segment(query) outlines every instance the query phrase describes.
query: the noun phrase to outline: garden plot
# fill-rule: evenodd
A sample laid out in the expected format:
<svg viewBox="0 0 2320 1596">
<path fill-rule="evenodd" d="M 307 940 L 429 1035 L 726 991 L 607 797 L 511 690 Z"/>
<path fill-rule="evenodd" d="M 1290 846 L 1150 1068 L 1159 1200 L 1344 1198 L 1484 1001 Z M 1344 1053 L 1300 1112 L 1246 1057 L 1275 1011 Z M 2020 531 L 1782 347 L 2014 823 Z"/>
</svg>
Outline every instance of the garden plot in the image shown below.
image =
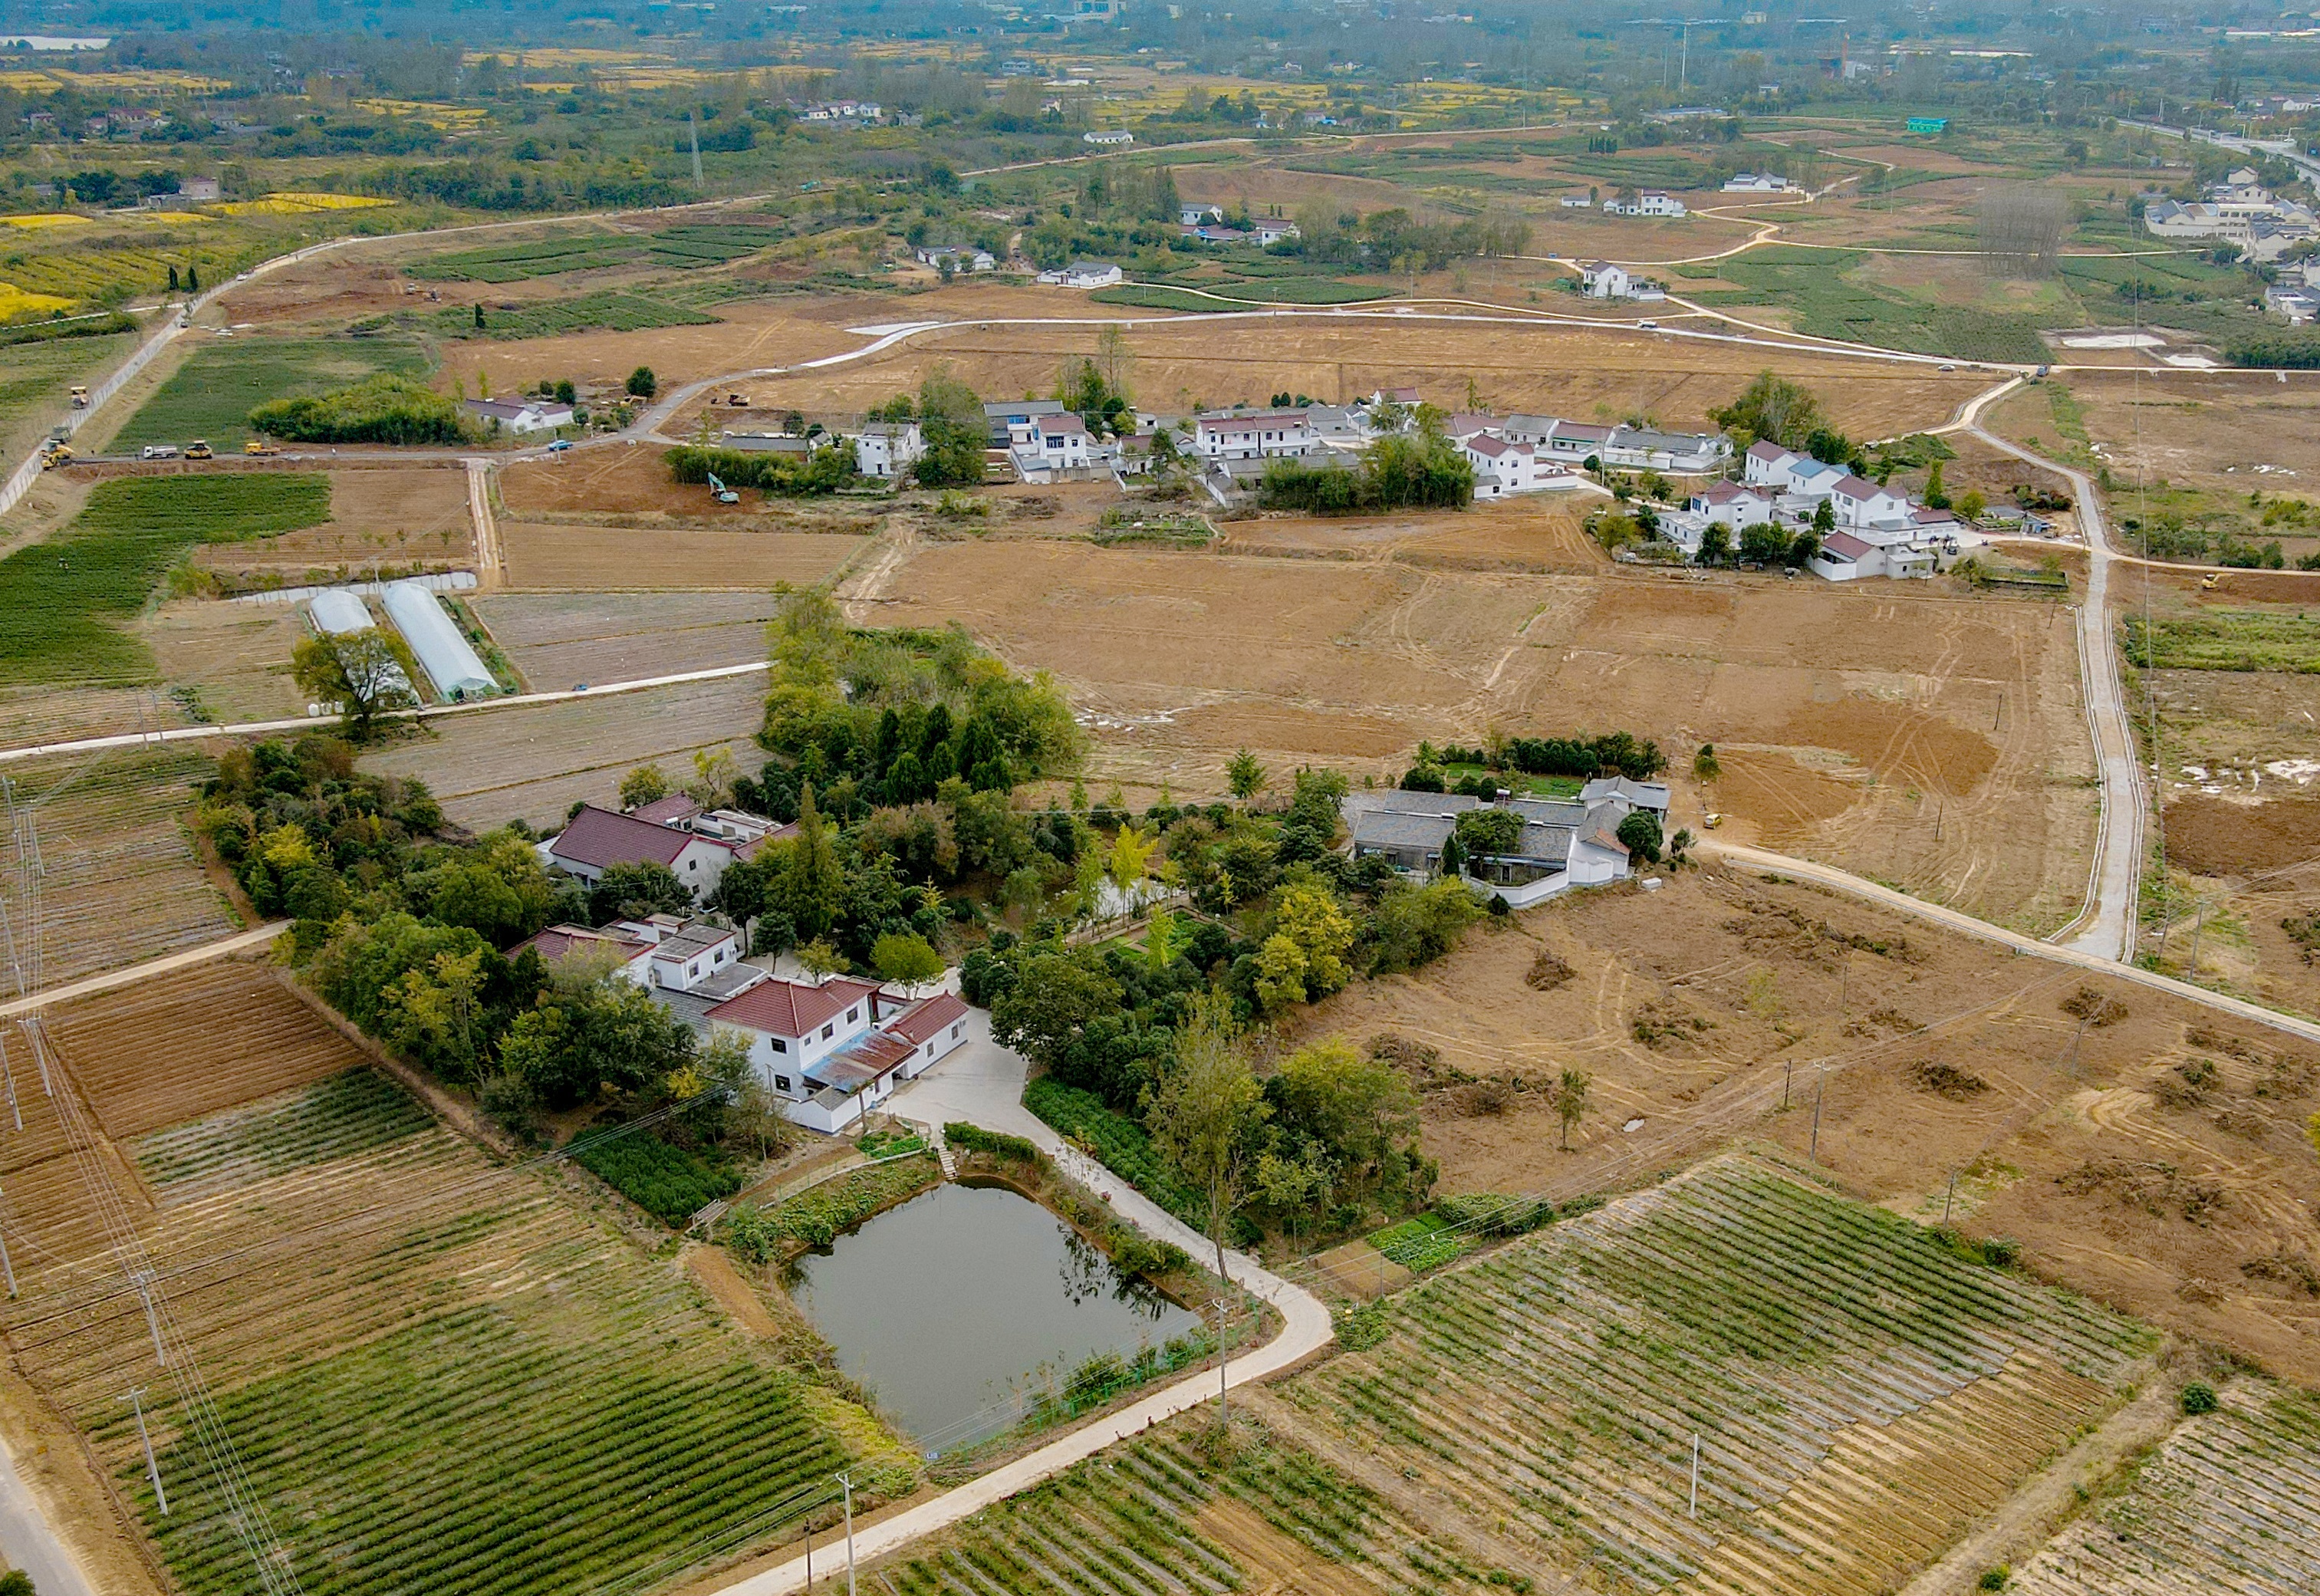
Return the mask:
<svg viewBox="0 0 2320 1596">
<path fill-rule="evenodd" d="M 291 585 L 397 576 L 416 570 L 473 569 L 475 553 L 466 474 L 454 467 L 448 468 L 352 469 L 329 473 L 331 519 L 322 525 L 259 539 L 206 546 L 196 555 L 196 564 L 249 586 L 271 577 Z"/>
<path fill-rule="evenodd" d="M 220 1419 L 305 1589 L 376 1596 L 428 1589 L 514 1593 L 650 1586 L 747 1539 L 750 1512 L 854 1461 L 873 1481 L 909 1471 L 866 1413 L 816 1385 L 738 1332 L 684 1276 L 580 1211 L 536 1168 L 495 1165 L 377 1076 L 360 1071 L 144 1137 L 134 1152 L 162 1207 L 138 1212 L 145 1247 L 165 1278 L 170 1317 L 198 1356 Z M 156 1382 L 146 1410 L 172 1510 L 159 1514 L 119 1391 L 122 1369 L 150 1357 L 142 1308 L 102 1263 L 100 1243 L 25 1214 L 12 1180 L 11 1202 L 41 1247 L 0 1318 L 25 1377 L 78 1424 L 182 1590 L 201 1594 L 249 1589 L 249 1560 L 167 1382 Z M 115 1067 L 83 1039 L 68 1060 L 75 1073 Z"/>
<path fill-rule="evenodd" d="M 239 603 L 192 599 L 166 602 L 149 612 L 138 621 L 137 637 L 152 653 L 162 679 L 198 705 L 213 720 L 227 723 L 293 718 L 304 714 L 312 701 L 291 676 L 292 659 L 297 645 L 310 634 L 304 607 L 293 603 Z"/>
<path fill-rule="evenodd" d="M 511 706 L 440 718 L 423 735 L 364 757 L 363 768 L 376 774 L 415 777 L 426 783 L 453 821 L 481 830 L 520 818 L 543 827 L 557 827 L 576 801 L 611 804 L 621 775 L 638 764 L 655 761 L 688 776 L 695 750 L 726 748 L 743 770 L 753 775 L 765 757 L 750 739 L 763 718 L 763 677 L 748 672 L 738 676 L 541 705 Z"/>
<path fill-rule="evenodd" d="M 469 601 L 501 647 L 527 678 L 544 685 L 630 679 L 761 660 L 766 657 L 766 626 L 780 603 L 773 594 L 496 594 Z"/>
<path fill-rule="evenodd" d="M 2022 1596 L 2170 1596 L 2189 1591 L 2240 1592 L 2247 1596 L 2297 1596 L 2313 1589 L 2314 1569 L 2320 1566 L 2320 1399 L 2251 1380 L 2226 1392 L 2219 1411 L 2186 1420 L 2137 1473 L 2125 1491 L 2071 1524 L 2016 1573 L 2007 1589 Z"/>
<path fill-rule="evenodd" d="M 55 987 L 95 972 L 139 962 L 230 934 L 240 923 L 197 860 L 183 822 L 197 785 L 210 775 L 210 760 L 195 753 L 133 751 L 29 761 L 5 770 L 19 806 L 30 806 L 38 834 L 44 873 L 41 895 L 41 984 Z"/>
<path fill-rule="evenodd" d="M 1875 1593 L 1933 1556 L 2133 1385 L 2153 1335 L 2131 1321 L 1961 1257 L 1924 1229 L 1826 1195 L 1783 1172 L 1728 1158 L 1491 1256 L 1385 1303 L 1389 1333 L 1375 1349 L 1336 1359 L 1288 1387 L 1288 1401 L 1373 1463 L 1452 1501 L 1464 1522 L 1529 1546 L 1541 1567 L 1648 1591 L 1688 1582 L 1723 1591 Z M 1702 1458 L 1697 1519 L 1687 1503 L 1693 1437 Z"/>
</svg>

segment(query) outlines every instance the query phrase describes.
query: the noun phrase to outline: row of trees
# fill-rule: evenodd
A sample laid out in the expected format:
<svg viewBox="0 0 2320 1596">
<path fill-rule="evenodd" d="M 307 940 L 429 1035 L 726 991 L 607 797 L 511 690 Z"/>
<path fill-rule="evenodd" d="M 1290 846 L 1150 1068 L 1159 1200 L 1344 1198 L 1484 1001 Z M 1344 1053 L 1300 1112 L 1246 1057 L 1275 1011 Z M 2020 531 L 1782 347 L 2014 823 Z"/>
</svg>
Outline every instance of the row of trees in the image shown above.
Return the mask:
<svg viewBox="0 0 2320 1596">
<path fill-rule="evenodd" d="M 287 440 L 324 443 L 376 443 L 396 445 L 458 445 L 473 440 L 473 433 L 453 400 L 401 376 L 383 374 L 321 395 L 286 397 L 259 404 L 248 413 L 252 430 Z"/>
<path fill-rule="evenodd" d="M 1394 433 L 1376 440 L 1364 449 L 1358 467 L 1311 466 L 1293 458 L 1269 460 L 1260 483 L 1259 500 L 1264 506 L 1323 515 L 1368 513 L 1408 508 L 1464 508 L 1473 500 L 1474 473 L 1464 455 L 1439 431 L 1422 428 L 1417 433 Z"/>
</svg>

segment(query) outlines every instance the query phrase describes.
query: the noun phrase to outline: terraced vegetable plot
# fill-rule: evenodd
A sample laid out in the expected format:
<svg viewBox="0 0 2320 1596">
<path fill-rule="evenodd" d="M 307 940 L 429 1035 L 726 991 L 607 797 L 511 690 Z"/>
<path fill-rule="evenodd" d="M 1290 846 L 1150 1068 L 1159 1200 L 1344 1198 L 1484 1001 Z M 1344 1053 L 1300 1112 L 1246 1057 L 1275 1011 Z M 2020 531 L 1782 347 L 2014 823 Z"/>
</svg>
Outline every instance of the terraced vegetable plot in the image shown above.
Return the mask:
<svg viewBox="0 0 2320 1596">
<path fill-rule="evenodd" d="M 867 1459 L 856 1481 L 907 1478 L 908 1463 L 865 1415 L 735 1329 L 683 1272 L 584 1215 L 536 1168 L 494 1164 L 379 1076 L 361 1070 L 145 1137 L 134 1152 L 162 1207 L 129 1196 L 175 1324 L 195 1352 L 240 1465 L 308 1591 L 385 1596 L 419 1590 L 513 1592 L 648 1588 L 749 1537 L 752 1519 L 796 1487 Z M 88 1223 L 85 1162 L 64 1156 L 49 1099 L 27 1093 L 27 1132 L 0 1144 L 0 1162 L 23 1146 L 50 1148 L 57 1198 L 28 1210 L 34 1170 L 8 1171 L 11 1217 L 38 1245 L 19 1254 L 23 1296 L 0 1307 L 0 1324 L 24 1374 L 78 1424 L 186 1592 L 250 1590 L 250 1566 L 198 1444 L 181 1428 L 171 1383 L 156 1380 L 147 1407 L 172 1512 L 158 1513 L 119 1392 L 123 1369 L 151 1365 L 143 1310 Z M 146 1053 L 127 1035 L 101 1049 L 84 1033 L 59 1048 L 71 1076 L 99 1075 Z M 269 1046 L 228 1005 L 207 1020 L 252 1055 Z"/>
<path fill-rule="evenodd" d="M 2255 1384 L 2227 1393 L 2219 1411 L 2185 1421 L 2142 1469 L 2130 1491 L 2069 1526 L 2019 1572 L 2007 1588 L 2024 1596 L 2168 1596 L 2189 1591 L 2292 1596 L 2312 1590 L 2320 1558 L 2320 1397 Z"/>
<path fill-rule="evenodd" d="M 38 831 L 44 872 L 41 922 L 41 985 L 59 985 L 93 973 L 134 963 L 228 935 L 239 927 L 223 896 L 202 871 L 183 824 L 195 788 L 210 773 L 210 760 L 190 752 L 142 751 L 23 763 L 7 770 L 19 806 L 31 808 Z"/>
<path fill-rule="evenodd" d="M 495 284 L 624 264 L 642 254 L 641 240 L 624 235 L 586 235 L 443 254 L 410 263 L 403 268 L 409 277 L 428 280 L 471 280 Z"/>
<path fill-rule="evenodd" d="M 1456 1504 L 1465 1519 L 1530 1543 L 1545 1564 L 1624 1589 L 1657 1589 L 1689 1580 L 1719 1591 L 1872 1593 L 1937 1553 L 2132 1381 L 2132 1363 L 2152 1338 L 2140 1326 L 1961 1258 L 1906 1220 L 1830 1198 L 1755 1163 L 1726 1159 L 1390 1299 L 1391 1333 L 1373 1350 L 1333 1360 L 1288 1389 L 1296 1408 L 1362 1446 L 1378 1464 Z M 1692 1437 L 1702 1444 L 1699 1517 L 1687 1511 Z"/>
</svg>

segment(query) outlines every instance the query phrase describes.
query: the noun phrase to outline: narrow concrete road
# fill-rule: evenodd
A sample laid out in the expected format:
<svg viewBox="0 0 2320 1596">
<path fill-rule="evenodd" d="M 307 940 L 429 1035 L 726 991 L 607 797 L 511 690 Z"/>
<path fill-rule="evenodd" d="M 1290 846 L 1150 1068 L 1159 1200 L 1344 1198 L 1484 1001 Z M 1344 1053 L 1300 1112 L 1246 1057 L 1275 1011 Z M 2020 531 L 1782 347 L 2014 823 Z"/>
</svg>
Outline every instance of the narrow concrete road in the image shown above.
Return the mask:
<svg viewBox="0 0 2320 1596">
<path fill-rule="evenodd" d="M 1020 1104 L 1026 1062 L 991 1039 L 987 1015 L 977 1010 L 967 1042 L 889 1102 L 891 1112 L 937 1124 L 957 1120 L 1031 1139 L 1075 1177 L 1109 1196 L 1115 1210 L 1146 1234 L 1176 1243 L 1201 1258 L 1214 1256 L 1205 1238 L 1080 1155 Z M 1001 1501 L 1152 1424 L 1216 1400 L 1219 1375 L 1211 1369 L 1176 1383 L 953 1491 L 854 1532 L 856 1557 L 865 1564 Z M 1282 1312 L 1283 1328 L 1271 1342 L 1229 1360 L 1224 1372 L 1227 1383 L 1236 1387 L 1284 1370 L 1328 1345 L 1333 1334 L 1328 1310 L 1319 1300 L 1239 1254 L 1226 1254 L 1231 1279 Z M 802 1557 L 719 1587 L 713 1596 L 784 1596 L 804 1587 L 806 1568 Z M 821 1577 L 827 1581 L 841 1555 L 824 1549 Z"/>
<path fill-rule="evenodd" d="M 56 1003 L 135 984 L 183 968 L 266 947 L 292 924 L 286 920 L 268 922 L 247 931 L 146 962 L 91 976 L 80 981 L 0 1002 L 0 1018 L 12 1017 Z"/>
<path fill-rule="evenodd" d="M 1954 426 L 2007 455 L 2059 475 L 2071 483 L 2089 557 L 2089 577 L 2076 616 L 2083 696 L 2098 765 L 2099 819 L 2086 905 L 2080 918 L 2056 936 L 2070 946 L 2110 959 L 2132 962 L 2135 948 L 2147 791 L 2125 700 L 2117 652 L 2112 635 L 2108 587 L 2115 561 L 2097 485 L 2088 475 L 2034 453 L 1983 428 L 1979 419 L 1989 406 L 2018 386 L 2018 381 L 2001 385 L 1968 404 Z"/>
<path fill-rule="evenodd" d="M 478 586 L 483 590 L 503 586 L 505 580 L 504 562 L 491 501 L 490 474 L 493 463 L 489 459 L 471 458 L 466 460 L 470 512 L 476 544 Z"/>
<path fill-rule="evenodd" d="M 1824 865 L 1747 846 L 1707 838 L 1696 846 L 1701 855 L 1812 883 L 1946 929 L 2012 948 L 2020 954 L 2119 979 L 2312 1042 L 2320 1043 L 2320 1024 L 2137 967 L 2080 946 L 2037 939 Z"/>
<path fill-rule="evenodd" d="M 4 1443 L 0 1445 L 0 1553 L 9 1566 L 28 1574 L 40 1596 L 97 1596 L 79 1564 L 56 1535 Z"/>
</svg>

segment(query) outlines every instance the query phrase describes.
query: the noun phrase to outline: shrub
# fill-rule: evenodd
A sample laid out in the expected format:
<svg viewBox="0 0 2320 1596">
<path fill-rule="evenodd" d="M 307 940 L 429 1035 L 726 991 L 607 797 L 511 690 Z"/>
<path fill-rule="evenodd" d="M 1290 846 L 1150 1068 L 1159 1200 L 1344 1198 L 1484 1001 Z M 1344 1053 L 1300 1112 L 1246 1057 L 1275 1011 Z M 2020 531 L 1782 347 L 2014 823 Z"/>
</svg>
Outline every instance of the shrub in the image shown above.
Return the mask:
<svg viewBox="0 0 2320 1596">
<path fill-rule="evenodd" d="M 403 445 L 466 443 L 474 436 L 451 400 L 406 378 L 385 374 L 319 396 L 285 398 L 257 406 L 248 415 L 254 431 L 295 441 L 333 443 L 367 442 Z"/>
<path fill-rule="evenodd" d="M 2010 1267 L 2018 1262 L 2021 1253 L 2021 1244 L 2014 1238 L 2003 1237 L 1992 1237 L 1984 1239 L 1980 1245 L 1981 1260 L 1990 1266 L 2002 1268 Z"/>
<path fill-rule="evenodd" d="M 575 1161 L 672 1229 L 680 1227 L 704 1207 L 739 1190 L 739 1175 L 722 1160 L 672 1146 L 647 1129 L 633 1129 L 624 1133 L 586 1131 L 568 1148 Z"/>
<path fill-rule="evenodd" d="M 1171 1243 L 1153 1240 L 1122 1223 L 1113 1222 L 1105 1229 L 1103 1242 L 1115 1267 L 1123 1274 L 1155 1277 L 1189 1271 L 1192 1261 L 1184 1249 Z"/>
<path fill-rule="evenodd" d="M 2219 1404 L 2216 1392 L 2212 1385 L 2204 1382 L 2192 1382 L 2182 1387 L 2180 1398 L 2181 1410 L 2188 1417 L 2216 1412 Z"/>
<path fill-rule="evenodd" d="M 669 450 L 666 458 L 674 482 L 703 485 L 711 473 L 731 488 L 754 487 L 766 494 L 787 496 L 810 496 L 832 493 L 854 481 L 856 475 L 851 451 L 838 447 L 818 448 L 803 461 L 788 456 L 681 445 Z"/>
<path fill-rule="evenodd" d="M 1977 1585 L 1979 1590 L 1994 1591 L 2005 1590 L 2010 1580 L 2010 1570 L 2007 1565 L 2000 1564 L 1986 1570 L 1980 1576 Z"/>
<path fill-rule="evenodd" d="M 968 1123 L 954 1121 L 946 1123 L 943 1129 L 944 1138 L 948 1145 L 972 1152 L 983 1152 L 996 1156 L 1035 1162 L 1041 1156 L 1036 1145 L 1027 1138 L 1008 1134 L 989 1131 Z"/>
</svg>

